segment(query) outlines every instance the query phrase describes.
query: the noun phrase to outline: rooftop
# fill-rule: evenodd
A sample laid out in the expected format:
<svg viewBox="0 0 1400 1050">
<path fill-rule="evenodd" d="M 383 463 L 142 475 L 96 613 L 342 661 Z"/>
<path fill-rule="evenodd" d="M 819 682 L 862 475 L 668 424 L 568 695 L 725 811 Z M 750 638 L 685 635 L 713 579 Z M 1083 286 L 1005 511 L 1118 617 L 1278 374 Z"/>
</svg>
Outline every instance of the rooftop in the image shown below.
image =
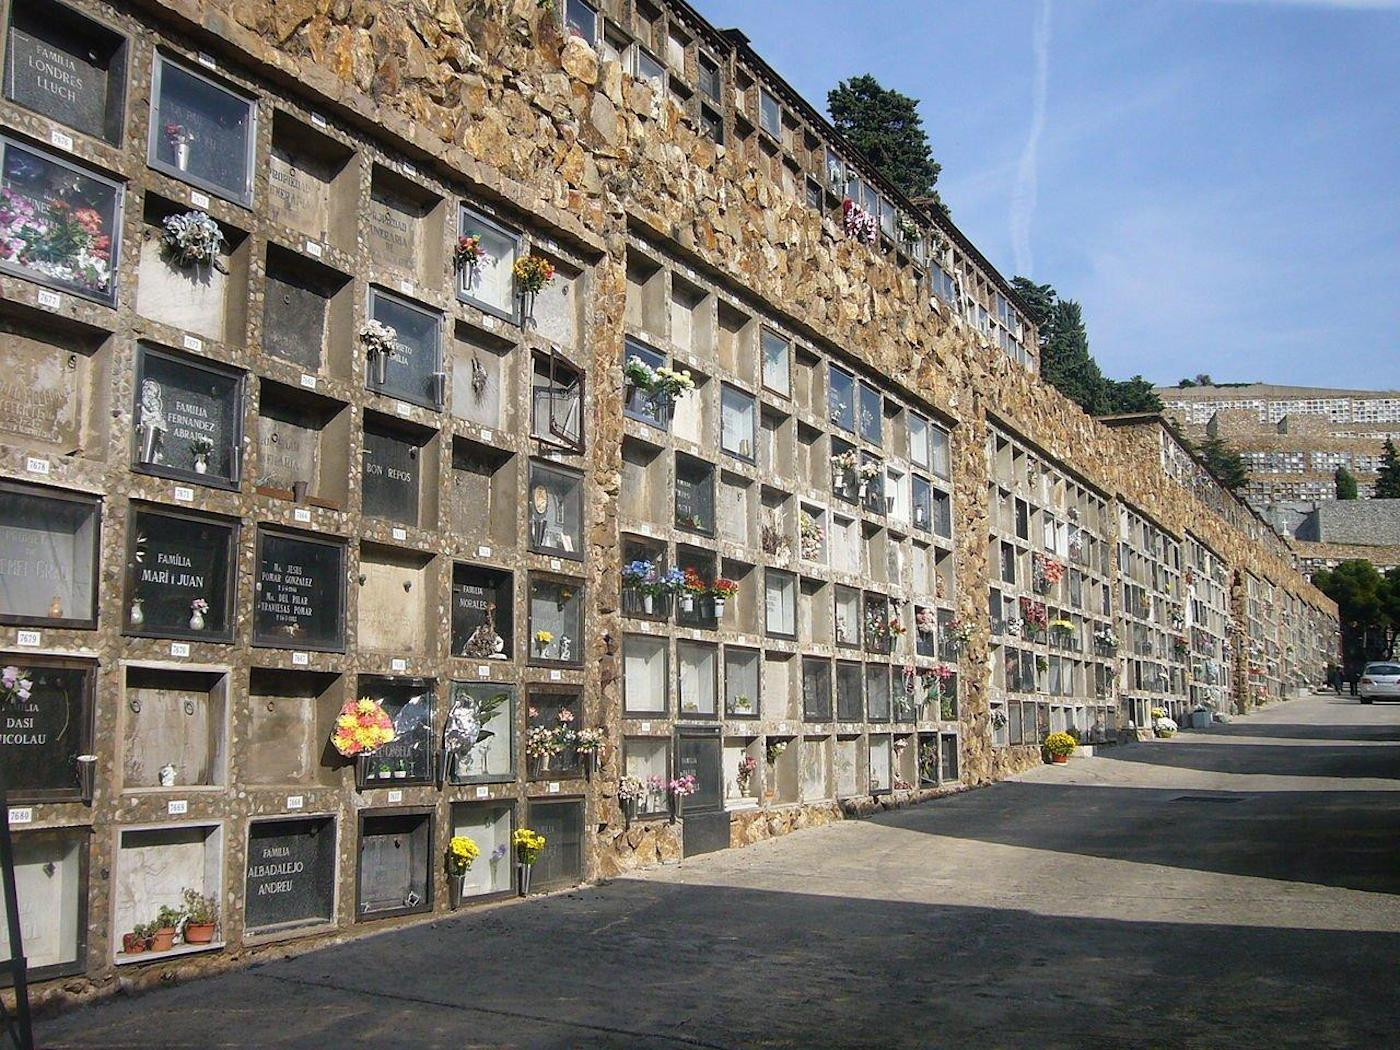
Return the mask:
<svg viewBox="0 0 1400 1050">
<path fill-rule="evenodd" d="M 1192 399 L 1203 400 L 1249 398 L 1333 398 L 1337 397 L 1386 398 L 1400 398 L 1400 390 L 1365 390 L 1296 386 L 1265 383 L 1239 383 L 1233 384 L 1198 385 L 1186 387 L 1160 386 L 1153 389 L 1163 399 Z"/>
</svg>

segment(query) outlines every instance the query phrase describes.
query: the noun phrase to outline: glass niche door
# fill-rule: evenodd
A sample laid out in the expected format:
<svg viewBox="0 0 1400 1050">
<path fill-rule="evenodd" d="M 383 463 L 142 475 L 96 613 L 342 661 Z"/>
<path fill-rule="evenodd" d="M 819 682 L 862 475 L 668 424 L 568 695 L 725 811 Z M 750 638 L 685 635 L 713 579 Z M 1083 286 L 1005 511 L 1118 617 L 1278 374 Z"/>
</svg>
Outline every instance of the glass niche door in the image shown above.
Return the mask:
<svg viewBox="0 0 1400 1050">
<path fill-rule="evenodd" d="M 729 847 L 729 815 L 723 806 L 723 744 L 720 726 L 706 727 L 683 727 L 677 731 L 676 742 L 675 776 L 679 778 L 689 775 L 696 779 L 695 793 L 684 799 L 682 810 L 683 853 L 686 857 Z"/>
</svg>

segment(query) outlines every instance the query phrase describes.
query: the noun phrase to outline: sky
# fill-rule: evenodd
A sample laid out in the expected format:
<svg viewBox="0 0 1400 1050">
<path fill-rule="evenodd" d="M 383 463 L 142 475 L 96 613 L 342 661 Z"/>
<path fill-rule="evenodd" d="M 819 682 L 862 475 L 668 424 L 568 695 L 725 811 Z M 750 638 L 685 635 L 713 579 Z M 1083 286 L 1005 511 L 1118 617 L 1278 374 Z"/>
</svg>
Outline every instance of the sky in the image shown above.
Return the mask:
<svg viewBox="0 0 1400 1050">
<path fill-rule="evenodd" d="M 716 26 L 741 28 L 764 58 L 822 113 L 828 89 L 844 78 L 870 72 L 885 85 L 915 97 L 942 173 L 937 185 L 958 226 L 1006 277 L 1022 273 L 1082 303 L 1092 351 L 1110 377 L 1141 374 L 1160 384 L 1206 372 L 1216 380 L 1366 388 L 1400 388 L 1400 0 L 847 0 L 692 0 Z"/>
</svg>

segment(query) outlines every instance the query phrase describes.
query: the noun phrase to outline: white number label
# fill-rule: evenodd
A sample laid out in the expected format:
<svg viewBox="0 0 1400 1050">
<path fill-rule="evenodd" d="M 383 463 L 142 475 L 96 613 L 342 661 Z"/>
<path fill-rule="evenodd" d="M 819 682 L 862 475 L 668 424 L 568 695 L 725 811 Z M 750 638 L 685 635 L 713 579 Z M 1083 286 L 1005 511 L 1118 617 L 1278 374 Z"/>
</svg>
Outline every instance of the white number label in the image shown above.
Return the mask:
<svg viewBox="0 0 1400 1050">
<path fill-rule="evenodd" d="M 167 807 L 168 815 L 185 815 L 188 811 L 188 804 L 187 800 L 169 800 Z"/>
<path fill-rule="evenodd" d="M 195 336 L 185 335 L 183 338 L 183 345 L 185 349 L 196 352 L 201 352 L 203 348 L 203 343 L 201 339 Z"/>
<path fill-rule="evenodd" d="M 414 286 L 411 281 L 403 280 L 399 280 L 399 289 L 403 294 L 410 295 L 414 294 Z"/>
<path fill-rule="evenodd" d="M 33 818 L 33 811 L 31 807 L 25 807 L 21 808 L 9 808 L 9 823 L 12 825 L 27 824 L 32 822 Z"/>
<path fill-rule="evenodd" d="M 294 511 L 294 520 L 298 522 L 307 523 L 311 522 L 311 513 L 308 509 L 302 508 L 296 508 Z"/>
<path fill-rule="evenodd" d="M 560 559 L 554 558 L 550 558 L 550 567 L 555 570 L 561 569 L 561 563 Z"/>
<path fill-rule="evenodd" d="M 485 328 L 493 331 L 496 326 L 496 319 L 492 316 L 488 314 L 483 314 L 482 319 L 482 323 Z"/>
<path fill-rule="evenodd" d="M 170 652 L 172 657 L 188 657 L 190 654 L 190 647 L 189 643 L 183 642 L 171 642 Z"/>
<path fill-rule="evenodd" d="M 486 665 L 478 665 L 477 670 L 478 677 L 483 678 L 489 677 L 490 671 L 489 667 Z"/>
<path fill-rule="evenodd" d="M 205 209 L 209 207 L 211 202 L 209 196 L 199 191 L 191 191 L 191 201 L 194 206 L 198 208 Z"/>
<path fill-rule="evenodd" d="M 560 789 L 560 782 L 549 782 L 548 787 L 548 793 L 558 793 Z"/>
<path fill-rule="evenodd" d="M 328 125 L 325 117 L 318 113 L 313 113 L 309 115 L 313 125 L 319 128 L 326 128 Z"/>
<path fill-rule="evenodd" d="M 292 795 L 287 797 L 286 802 L 286 809 L 291 810 L 298 810 L 303 808 L 304 804 L 304 797 L 300 795 Z"/>
<path fill-rule="evenodd" d="M 38 647 L 41 643 L 41 632 L 32 630 L 19 630 L 16 636 L 17 644 L 21 646 L 30 647 Z"/>
<path fill-rule="evenodd" d="M 393 803 L 401 802 L 403 797 L 403 792 L 400 790 L 390 790 L 388 793 L 388 802 Z"/>
<path fill-rule="evenodd" d="M 57 293 L 45 290 L 40 290 L 37 294 L 37 298 L 38 304 L 42 307 L 53 309 L 59 309 L 62 304 L 62 297 Z"/>
<path fill-rule="evenodd" d="M 300 378 L 300 385 L 305 388 L 315 390 L 317 386 L 318 378 L 314 375 L 306 374 L 302 374 Z"/>
<path fill-rule="evenodd" d="M 394 671 L 404 671 L 407 667 L 407 663 L 405 659 L 399 658 L 391 659 L 391 669 Z"/>
<path fill-rule="evenodd" d="M 401 541 L 405 541 L 407 538 L 407 534 L 406 529 L 397 527 L 391 528 L 391 535 L 394 540 Z"/>
<path fill-rule="evenodd" d="M 292 661 L 295 666 L 305 666 L 309 665 L 309 653 L 302 651 L 297 651 L 292 653 Z"/>
<path fill-rule="evenodd" d="M 198 63 L 208 68 L 216 68 L 216 62 L 212 55 L 201 51 L 197 56 Z"/>
<path fill-rule="evenodd" d="M 645 733 L 649 733 L 651 730 L 651 722 L 641 722 L 641 732 Z"/>
<path fill-rule="evenodd" d="M 478 786 L 475 790 L 475 797 L 480 799 L 489 797 L 489 788 L 485 786 Z"/>
<path fill-rule="evenodd" d="M 321 259 L 323 250 L 321 244 L 308 239 L 305 243 L 305 251 L 314 258 Z"/>
<path fill-rule="evenodd" d="M 492 548 L 489 546 L 479 545 L 477 549 L 477 557 L 488 558 L 492 556 Z"/>
<path fill-rule="evenodd" d="M 72 137 L 58 130 L 52 130 L 50 136 L 50 141 L 53 146 L 64 150 L 71 151 L 74 146 L 74 141 Z"/>
<path fill-rule="evenodd" d="M 481 436 L 483 440 L 489 442 L 493 440 L 493 431 L 488 429 L 483 429 L 481 432 Z"/>
<path fill-rule="evenodd" d="M 402 402 L 396 402 L 396 413 L 400 416 L 406 417 L 411 415 L 412 409 L 409 404 Z"/>
<path fill-rule="evenodd" d="M 558 681 L 562 680 L 562 673 L 558 670 L 550 670 L 550 681 Z"/>
<path fill-rule="evenodd" d="M 26 458 L 26 471 L 36 474 L 43 475 L 48 475 L 50 472 L 50 464 L 48 460 L 43 458 L 30 456 Z"/>
<path fill-rule="evenodd" d="M 194 492 L 193 488 L 186 486 L 175 486 L 173 496 L 178 501 L 191 502 L 194 498 Z"/>
</svg>

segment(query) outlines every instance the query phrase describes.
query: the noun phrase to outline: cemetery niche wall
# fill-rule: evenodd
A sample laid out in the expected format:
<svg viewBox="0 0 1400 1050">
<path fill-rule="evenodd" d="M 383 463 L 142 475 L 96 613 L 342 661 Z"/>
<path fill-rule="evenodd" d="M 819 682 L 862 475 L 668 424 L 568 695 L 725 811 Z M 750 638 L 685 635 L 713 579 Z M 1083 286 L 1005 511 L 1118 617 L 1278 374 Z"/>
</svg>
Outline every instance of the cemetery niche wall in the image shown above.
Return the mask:
<svg viewBox="0 0 1400 1050">
<path fill-rule="evenodd" d="M 329 98 L 299 46 L 345 30 L 338 10 L 317 8 L 287 43 L 229 28 L 262 19 L 267 4 L 203 0 L 203 27 L 184 8 L 92 0 L 9 0 L 0 29 L 0 663 L 33 682 L 29 701 L 0 713 L 0 746 L 16 828 L 22 917 L 41 998 L 86 997 L 123 975 L 143 987 L 171 968 L 256 959 L 278 942 L 417 920 L 453 905 L 442 854 L 453 833 L 472 836 L 481 854 L 459 889 L 463 905 L 520 890 L 509 835 L 530 826 L 550 839 L 530 888 L 545 890 L 983 782 L 1031 764 L 1050 725 L 1102 728 L 1125 715 L 1110 638 L 1143 618 L 1115 605 L 1121 505 L 1186 547 L 1206 620 L 1187 619 L 1190 659 L 1164 660 L 1184 689 L 1275 697 L 1306 672 L 1282 632 L 1332 613 L 1251 519 L 1210 507 L 1166 478 L 1130 435 L 1085 420 L 1022 367 L 1036 342 L 1011 293 L 946 222 L 902 202 L 813 118 L 783 157 L 795 195 L 750 166 L 759 117 L 746 48 L 692 24 L 693 11 L 656 4 L 657 32 L 688 26 L 675 78 L 707 49 L 715 91 L 686 95 L 728 144 L 719 160 L 693 118 L 624 89 L 608 145 L 555 122 L 619 76 L 604 55 L 597 87 L 560 70 L 558 44 L 570 3 L 513 12 L 509 34 L 445 19 L 425 50 L 433 86 L 397 48 L 410 31 L 407 5 L 390 0 L 367 31 L 403 76 L 402 90 L 378 97 L 356 68 Z M 363 699 L 380 703 L 396 739 L 371 753 L 345 756 L 331 742 L 340 715 Z M 449 106 L 465 52 L 480 56 L 491 111 Z M 839 237 L 846 192 L 885 216 L 873 246 Z M 1066 622 L 1038 639 L 1003 633 L 1025 597 Z M 1032 553 L 1063 563 L 1064 581 L 1036 591 Z M 930 235 L 918 249 L 898 237 L 897 211 Z M 764 234 L 769 220 L 801 233 L 777 247 Z M 541 103 L 527 127 L 513 116 L 525 96 Z M 779 105 L 781 128 L 810 118 Z"/>
</svg>

